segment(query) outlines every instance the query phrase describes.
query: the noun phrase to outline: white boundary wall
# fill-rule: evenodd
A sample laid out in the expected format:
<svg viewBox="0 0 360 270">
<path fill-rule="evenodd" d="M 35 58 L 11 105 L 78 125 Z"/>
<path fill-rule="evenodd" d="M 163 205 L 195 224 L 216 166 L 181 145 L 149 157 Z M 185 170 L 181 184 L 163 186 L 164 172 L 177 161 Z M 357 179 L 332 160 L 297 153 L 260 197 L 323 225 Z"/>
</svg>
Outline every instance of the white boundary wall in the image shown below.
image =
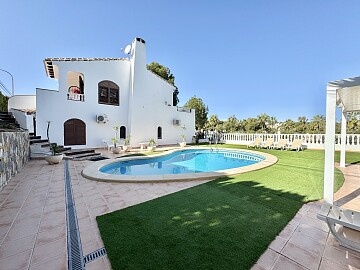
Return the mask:
<svg viewBox="0 0 360 270">
<path fill-rule="evenodd" d="M 234 133 L 223 133 L 222 138 L 223 142 L 229 144 L 234 144 L 247 145 L 251 142 L 257 137 L 261 137 L 263 142 L 265 142 L 267 138 L 274 138 L 274 142 L 277 143 L 281 139 L 287 139 L 288 143 L 290 143 L 295 139 L 303 139 L 303 146 L 308 149 L 325 149 L 325 134 L 256 134 Z M 346 150 L 353 151 L 360 151 L 360 134 L 346 134 Z M 341 144 L 341 135 L 336 133 L 335 138 L 335 150 L 340 150 Z"/>
</svg>

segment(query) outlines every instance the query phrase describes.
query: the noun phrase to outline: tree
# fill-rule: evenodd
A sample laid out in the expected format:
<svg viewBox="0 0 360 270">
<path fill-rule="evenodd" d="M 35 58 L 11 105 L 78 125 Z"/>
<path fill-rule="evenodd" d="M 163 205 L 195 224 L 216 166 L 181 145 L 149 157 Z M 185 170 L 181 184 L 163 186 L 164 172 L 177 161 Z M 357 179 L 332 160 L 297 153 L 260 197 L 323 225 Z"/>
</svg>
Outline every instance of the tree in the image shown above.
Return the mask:
<svg viewBox="0 0 360 270">
<path fill-rule="evenodd" d="M 222 128 L 223 122 L 220 120 L 219 119 L 217 115 L 213 114 L 214 115 L 211 115 L 209 119 L 204 126 L 205 129 L 210 130 L 221 130 Z"/>
<path fill-rule="evenodd" d="M 296 125 L 294 121 L 290 119 L 287 119 L 286 121 L 281 124 L 280 129 L 281 133 L 290 134 L 295 132 L 295 125 Z"/>
<path fill-rule="evenodd" d="M 235 132 L 239 131 L 239 126 L 240 128 L 239 121 L 235 116 L 236 115 L 231 115 L 224 124 L 224 128 L 226 131 L 227 132 Z"/>
<path fill-rule="evenodd" d="M 257 120 L 259 124 L 259 125 L 261 128 L 262 133 L 266 132 L 267 130 L 267 126 L 270 119 L 270 118 L 267 114 L 263 113 L 257 116 Z"/>
<path fill-rule="evenodd" d="M 197 98 L 195 95 L 194 97 L 192 97 L 187 101 L 183 107 L 189 108 L 191 109 L 195 109 L 195 124 L 197 129 L 201 129 L 204 128 L 206 121 L 207 123 L 208 108 L 204 103 L 201 98 Z"/>
<path fill-rule="evenodd" d="M 347 133 L 350 134 L 356 134 L 360 133 L 360 113 L 358 112 L 348 112 L 347 115 Z"/>
<path fill-rule="evenodd" d="M 315 115 L 310 123 L 310 131 L 313 133 L 324 133 L 325 131 L 325 125 L 326 121 L 325 120 L 325 116 L 321 115 Z"/>
<path fill-rule="evenodd" d="M 179 100 L 178 96 L 179 92 L 178 88 L 175 84 L 175 78 L 173 74 L 171 73 L 170 69 L 156 62 L 151 62 L 153 63 L 147 64 L 147 69 L 151 71 L 161 77 L 166 81 L 175 87 L 175 89 L 173 92 L 173 106 L 177 106 L 178 102 L 179 104 Z"/>
<path fill-rule="evenodd" d="M 259 125 L 258 119 L 256 118 L 249 118 L 245 120 L 245 132 L 250 133 L 254 133 L 262 128 Z"/>
</svg>

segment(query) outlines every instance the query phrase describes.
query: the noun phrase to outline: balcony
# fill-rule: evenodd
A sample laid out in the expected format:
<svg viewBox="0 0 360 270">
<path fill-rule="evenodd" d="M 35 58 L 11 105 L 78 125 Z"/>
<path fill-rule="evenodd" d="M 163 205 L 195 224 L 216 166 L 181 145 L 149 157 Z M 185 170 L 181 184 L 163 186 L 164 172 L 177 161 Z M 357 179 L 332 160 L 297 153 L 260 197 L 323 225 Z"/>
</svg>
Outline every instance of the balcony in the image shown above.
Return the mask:
<svg viewBox="0 0 360 270">
<path fill-rule="evenodd" d="M 85 95 L 83 93 L 83 88 L 81 89 L 80 87 L 76 86 L 70 86 L 68 90 L 67 99 L 70 100 L 76 101 L 80 101 L 84 102 L 85 100 Z"/>
<path fill-rule="evenodd" d="M 84 102 L 85 100 L 85 95 L 83 94 L 72 93 L 68 93 L 67 95 L 67 99 L 70 100 L 76 101 L 80 101 Z"/>
</svg>

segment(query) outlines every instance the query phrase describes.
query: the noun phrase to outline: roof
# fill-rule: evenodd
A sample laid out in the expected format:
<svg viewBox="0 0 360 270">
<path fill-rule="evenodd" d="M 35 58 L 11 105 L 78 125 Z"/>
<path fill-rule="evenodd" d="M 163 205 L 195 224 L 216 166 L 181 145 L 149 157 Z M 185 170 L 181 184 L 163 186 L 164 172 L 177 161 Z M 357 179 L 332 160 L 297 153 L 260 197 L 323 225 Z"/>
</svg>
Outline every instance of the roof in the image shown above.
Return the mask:
<svg viewBox="0 0 360 270">
<path fill-rule="evenodd" d="M 44 64 L 47 76 L 51 78 L 58 78 L 58 73 L 57 66 L 56 68 L 53 64 L 53 62 L 68 62 L 93 61 L 118 61 L 129 60 L 126 58 L 45 58 L 43 62 L 44 62 Z"/>
<path fill-rule="evenodd" d="M 337 102 L 340 106 L 345 108 L 345 110 L 349 112 L 354 111 L 360 111 L 360 77 L 352 77 L 354 78 L 349 78 L 341 80 L 333 81 L 328 83 L 328 86 L 330 86 L 338 88 L 337 91 Z"/>
</svg>

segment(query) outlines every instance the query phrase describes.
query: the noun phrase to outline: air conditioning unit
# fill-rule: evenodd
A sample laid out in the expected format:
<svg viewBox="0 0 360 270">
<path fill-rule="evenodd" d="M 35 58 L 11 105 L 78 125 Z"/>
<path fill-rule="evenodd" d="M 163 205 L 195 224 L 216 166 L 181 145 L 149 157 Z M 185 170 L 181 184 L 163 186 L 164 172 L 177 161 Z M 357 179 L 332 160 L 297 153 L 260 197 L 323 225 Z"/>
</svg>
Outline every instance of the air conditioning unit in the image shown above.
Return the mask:
<svg viewBox="0 0 360 270">
<path fill-rule="evenodd" d="M 179 126 L 181 123 L 181 121 L 179 120 L 174 119 L 173 121 L 173 125 L 175 125 Z"/>
<path fill-rule="evenodd" d="M 106 123 L 108 120 L 108 118 L 106 114 L 100 114 L 102 115 L 97 115 L 96 118 L 97 123 Z"/>
</svg>

